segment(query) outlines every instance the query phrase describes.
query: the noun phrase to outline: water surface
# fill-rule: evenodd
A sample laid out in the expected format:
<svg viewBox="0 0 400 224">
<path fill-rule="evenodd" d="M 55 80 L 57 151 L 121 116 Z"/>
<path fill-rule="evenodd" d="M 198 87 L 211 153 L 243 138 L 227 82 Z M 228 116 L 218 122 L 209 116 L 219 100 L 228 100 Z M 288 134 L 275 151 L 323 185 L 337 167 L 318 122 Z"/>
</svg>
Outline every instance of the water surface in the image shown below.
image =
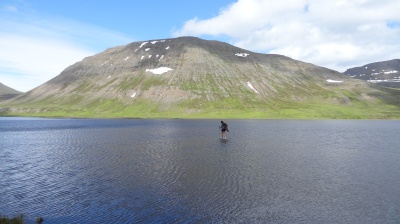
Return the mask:
<svg viewBox="0 0 400 224">
<path fill-rule="evenodd" d="M 400 121 L 325 120 L 321 121 L 283 120 L 226 120 L 230 128 L 227 142 L 219 139 L 219 120 L 198 120 L 62 119 L 0 118 L 0 214 L 11 216 L 23 213 L 31 224 L 38 215 L 44 217 L 45 223 L 281 223 L 400 223 Z"/>
</svg>

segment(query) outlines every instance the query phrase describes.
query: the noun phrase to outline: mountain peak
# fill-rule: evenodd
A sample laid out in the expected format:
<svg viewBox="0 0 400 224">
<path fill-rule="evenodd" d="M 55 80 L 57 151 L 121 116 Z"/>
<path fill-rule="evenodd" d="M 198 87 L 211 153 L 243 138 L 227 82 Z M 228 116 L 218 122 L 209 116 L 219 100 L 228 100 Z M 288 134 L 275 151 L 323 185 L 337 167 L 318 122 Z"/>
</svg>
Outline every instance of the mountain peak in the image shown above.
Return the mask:
<svg viewBox="0 0 400 224">
<path fill-rule="evenodd" d="M 232 117 L 254 116 L 259 117 L 280 117 L 295 110 L 300 111 L 297 116 L 305 113 L 310 116 L 309 108 L 319 108 L 321 104 L 336 107 L 341 111 L 344 107 L 357 105 L 374 104 L 383 100 L 392 103 L 397 103 L 396 98 L 385 92 L 386 90 L 372 87 L 366 82 L 354 79 L 335 71 L 292 59 L 283 55 L 262 54 L 239 48 L 223 42 L 206 40 L 194 37 L 180 37 L 168 39 L 159 39 L 135 42 L 122 46 L 114 47 L 84 59 L 68 67 L 56 77 L 16 99 L 8 105 L 10 111 L 36 111 L 40 114 L 64 114 L 72 116 L 164 117 L 213 117 L 217 116 Z M 317 115 L 323 117 L 322 112 L 317 109 Z M 384 100 L 379 98 L 385 96 Z"/>
</svg>

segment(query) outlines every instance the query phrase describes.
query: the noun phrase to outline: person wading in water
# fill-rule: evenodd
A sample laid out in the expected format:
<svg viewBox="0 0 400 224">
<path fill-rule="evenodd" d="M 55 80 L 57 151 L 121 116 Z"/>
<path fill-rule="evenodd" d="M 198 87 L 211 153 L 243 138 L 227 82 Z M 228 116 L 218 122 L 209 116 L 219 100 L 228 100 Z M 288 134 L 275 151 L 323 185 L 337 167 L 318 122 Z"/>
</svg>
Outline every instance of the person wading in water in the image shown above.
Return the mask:
<svg viewBox="0 0 400 224">
<path fill-rule="evenodd" d="M 221 127 L 220 125 L 221 133 L 221 139 L 226 139 L 226 133 L 229 132 L 228 126 L 227 123 L 226 123 L 223 121 L 221 121 Z"/>
</svg>

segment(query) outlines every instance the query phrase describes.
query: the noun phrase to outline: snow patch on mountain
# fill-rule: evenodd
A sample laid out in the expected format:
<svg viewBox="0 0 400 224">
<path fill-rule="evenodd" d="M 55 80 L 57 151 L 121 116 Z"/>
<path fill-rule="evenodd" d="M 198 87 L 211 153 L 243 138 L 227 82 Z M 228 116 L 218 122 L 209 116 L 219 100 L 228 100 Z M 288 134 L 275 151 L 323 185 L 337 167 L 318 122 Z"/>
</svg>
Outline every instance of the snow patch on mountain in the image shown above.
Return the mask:
<svg viewBox="0 0 400 224">
<path fill-rule="evenodd" d="M 253 86 L 250 82 L 247 82 L 248 87 L 254 91 L 259 94 L 259 93 Z"/>
<path fill-rule="evenodd" d="M 246 57 L 250 54 L 246 53 L 236 53 L 235 55 L 239 57 Z"/>
<path fill-rule="evenodd" d="M 161 68 L 151 69 L 146 69 L 146 72 L 150 72 L 154 74 L 162 74 L 167 72 L 173 70 L 173 69 L 166 67 L 159 67 Z"/>
<path fill-rule="evenodd" d="M 344 81 L 341 81 L 329 79 L 325 81 L 328 81 L 326 82 L 333 83 L 340 83 Z"/>
</svg>

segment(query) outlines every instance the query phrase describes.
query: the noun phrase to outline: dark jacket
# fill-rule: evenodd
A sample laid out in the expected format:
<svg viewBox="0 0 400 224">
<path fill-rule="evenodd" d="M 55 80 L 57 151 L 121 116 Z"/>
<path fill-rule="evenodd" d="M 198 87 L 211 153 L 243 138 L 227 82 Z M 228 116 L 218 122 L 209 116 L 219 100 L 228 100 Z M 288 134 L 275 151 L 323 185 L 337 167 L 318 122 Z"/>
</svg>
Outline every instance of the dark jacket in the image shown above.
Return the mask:
<svg viewBox="0 0 400 224">
<path fill-rule="evenodd" d="M 228 128 L 228 127 L 227 123 L 223 122 L 221 122 L 221 131 L 229 131 Z"/>
</svg>

